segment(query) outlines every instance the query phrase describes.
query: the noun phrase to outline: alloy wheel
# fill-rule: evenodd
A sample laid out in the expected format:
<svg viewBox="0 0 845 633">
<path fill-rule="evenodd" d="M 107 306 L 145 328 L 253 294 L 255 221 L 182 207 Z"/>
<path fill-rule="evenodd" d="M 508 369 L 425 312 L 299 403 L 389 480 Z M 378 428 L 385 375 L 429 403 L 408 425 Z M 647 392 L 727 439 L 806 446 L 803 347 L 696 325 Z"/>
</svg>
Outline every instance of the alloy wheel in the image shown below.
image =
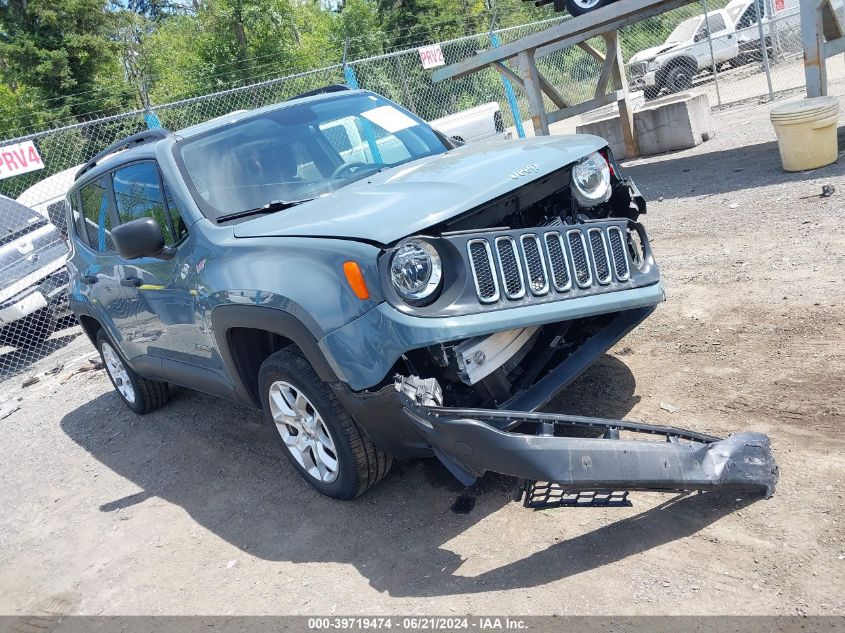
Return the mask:
<svg viewBox="0 0 845 633">
<path fill-rule="evenodd" d="M 103 342 L 101 346 L 102 353 L 105 363 L 106 370 L 116 387 L 118 391 L 130 404 L 134 404 L 135 400 L 135 391 L 123 362 L 109 343 Z"/>
<path fill-rule="evenodd" d="M 299 465 L 313 478 L 324 483 L 331 483 L 337 478 L 339 463 L 334 441 L 321 415 L 303 392 L 293 385 L 285 381 L 276 381 L 271 384 L 269 391 L 269 402 L 271 415 L 284 444 Z"/>
</svg>

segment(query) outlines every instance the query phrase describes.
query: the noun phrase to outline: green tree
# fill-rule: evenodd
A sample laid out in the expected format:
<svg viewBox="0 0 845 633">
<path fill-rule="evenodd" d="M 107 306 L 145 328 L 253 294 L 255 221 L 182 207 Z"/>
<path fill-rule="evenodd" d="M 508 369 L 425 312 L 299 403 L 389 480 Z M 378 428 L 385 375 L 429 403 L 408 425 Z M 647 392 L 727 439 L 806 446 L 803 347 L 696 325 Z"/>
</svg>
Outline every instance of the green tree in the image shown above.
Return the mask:
<svg viewBox="0 0 845 633">
<path fill-rule="evenodd" d="M 0 4 L 0 79 L 13 93 L 24 89 L 52 113 L 53 118 L 85 114 L 96 111 L 121 109 L 132 103 L 131 90 L 125 82 L 119 56 L 119 46 L 113 37 L 116 15 L 106 10 L 105 0 L 9 0 Z"/>
</svg>

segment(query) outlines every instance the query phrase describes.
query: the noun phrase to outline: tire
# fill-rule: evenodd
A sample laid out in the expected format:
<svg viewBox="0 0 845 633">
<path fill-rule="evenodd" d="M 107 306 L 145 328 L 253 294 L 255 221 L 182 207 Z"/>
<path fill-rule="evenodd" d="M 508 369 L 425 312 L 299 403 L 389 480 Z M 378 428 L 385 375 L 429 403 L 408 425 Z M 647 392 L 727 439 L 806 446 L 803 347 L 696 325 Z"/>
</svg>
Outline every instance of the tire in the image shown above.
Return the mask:
<svg viewBox="0 0 845 633">
<path fill-rule="evenodd" d="M 567 11 L 573 16 L 580 16 L 594 11 L 611 3 L 614 0 L 563 0 L 563 3 Z M 558 3 L 555 3 L 555 9 L 558 10 Z"/>
<path fill-rule="evenodd" d="M 260 398 L 266 421 L 274 430 L 282 451 L 304 479 L 319 492 L 330 497 L 346 500 L 359 496 L 383 478 L 389 470 L 392 463 L 392 456 L 378 449 L 361 431 L 337 400 L 327 385 L 320 380 L 308 362 L 298 353 L 289 348 L 272 354 L 262 363 L 259 373 Z"/>
<path fill-rule="evenodd" d="M 168 402 L 171 392 L 167 383 L 144 378 L 131 369 L 103 329 L 99 329 L 96 341 L 107 374 L 121 400 L 135 413 L 143 415 L 161 407 Z"/>
<path fill-rule="evenodd" d="M 681 92 L 692 88 L 692 79 L 696 72 L 696 70 L 691 63 L 687 61 L 680 60 L 678 61 L 670 62 L 670 66 L 667 71 L 664 77 L 664 84 L 671 93 Z"/>
</svg>

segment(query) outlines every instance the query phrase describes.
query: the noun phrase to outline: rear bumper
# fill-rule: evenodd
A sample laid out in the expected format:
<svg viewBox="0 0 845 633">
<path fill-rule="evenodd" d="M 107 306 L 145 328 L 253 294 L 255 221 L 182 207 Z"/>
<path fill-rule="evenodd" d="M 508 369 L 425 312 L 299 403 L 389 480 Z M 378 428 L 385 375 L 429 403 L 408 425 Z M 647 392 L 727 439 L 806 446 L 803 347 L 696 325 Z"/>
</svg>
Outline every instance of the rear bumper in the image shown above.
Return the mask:
<svg viewBox="0 0 845 633">
<path fill-rule="evenodd" d="M 541 413 L 450 409 L 437 406 L 439 388 L 435 381 L 399 377 L 396 384 L 373 395 L 380 400 L 381 414 L 389 419 L 395 441 L 429 450 L 463 483 L 468 485 L 488 471 L 514 476 L 522 479 L 556 483 L 568 490 L 645 490 L 668 491 L 715 490 L 759 492 L 768 497 L 773 494 L 779 473 L 767 436 L 759 433 L 738 433 L 722 439 L 681 429 L 622 421 Z M 602 438 L 563 437 L 562 433 L 579 427 L 597 428 L 605 432 Z M 359 423 L 369 432 L 373 426 L 363 417 Z M 647 440 L 627 439 L 642 434 L 652 436 Z"/>
</svg>

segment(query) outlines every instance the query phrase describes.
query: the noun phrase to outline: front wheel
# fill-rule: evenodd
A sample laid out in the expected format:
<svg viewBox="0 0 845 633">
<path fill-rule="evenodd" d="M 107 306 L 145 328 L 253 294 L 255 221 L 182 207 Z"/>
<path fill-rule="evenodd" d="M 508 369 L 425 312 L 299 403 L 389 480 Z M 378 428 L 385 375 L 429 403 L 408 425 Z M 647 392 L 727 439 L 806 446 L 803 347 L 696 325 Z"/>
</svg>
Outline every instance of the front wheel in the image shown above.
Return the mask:
<svg viewBox="0 0 845 633">
<path fill-rule="evenodd" d="M 563 3 L 567 11 L 574 16 L 580 16 L 598 9 L 611 3 L 613 0 L 563 0 Z M 555 3 L 555 9 L 558 9 L 558 3 Z"/>
<path fill-rule="evenodd" d="M 362 432 L 304 358 L 293 350 L 282 350 L 271 355 L 263 363 L 259 372 L 260 396 L 265 419 L 275 429 L 277 438 L 286 456 L 303 478 L 322 494 L 339 499 L 350 499 L 360 495 L 384 477 L 392 464 L 392 457 L 378 449 Z"/>
<path fill-rule="evenodd" d="M 665 84 L 668 90 L 673 93 L 681 92 L 690 89 L 692 85 L 692 80 L 695 72 L 689 63 L 676 63 L 668 71 L 665 77 Z"/>
</svg>

